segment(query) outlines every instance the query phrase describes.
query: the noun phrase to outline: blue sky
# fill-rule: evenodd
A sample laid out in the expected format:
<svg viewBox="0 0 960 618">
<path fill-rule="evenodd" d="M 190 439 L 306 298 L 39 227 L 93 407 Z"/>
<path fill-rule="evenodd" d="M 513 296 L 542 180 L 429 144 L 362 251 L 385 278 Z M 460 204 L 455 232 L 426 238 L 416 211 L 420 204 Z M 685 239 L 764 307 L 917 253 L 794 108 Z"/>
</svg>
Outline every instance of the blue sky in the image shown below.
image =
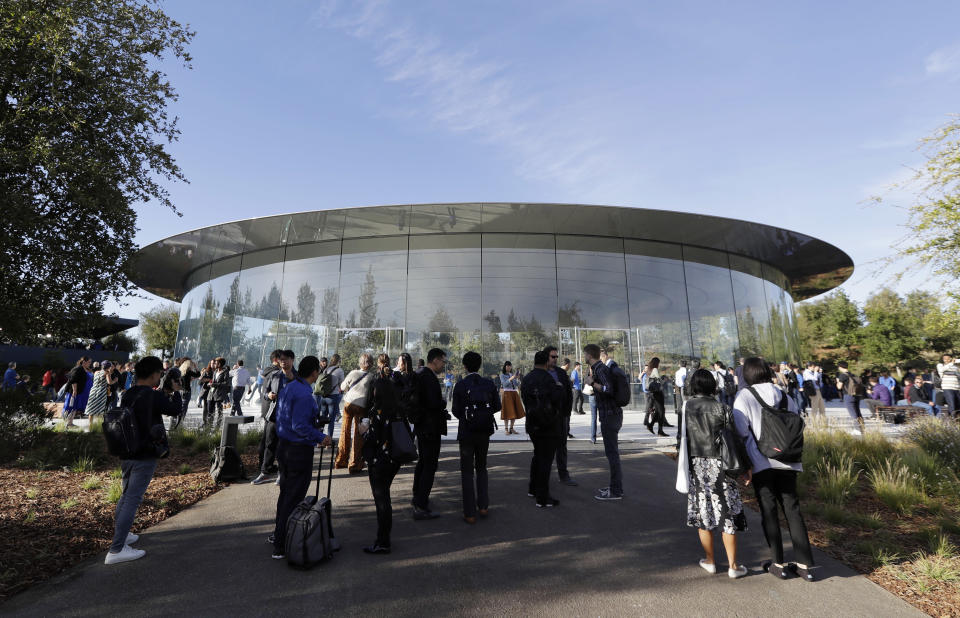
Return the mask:
<svg viewBox="0 0 960 618">
<path fill-rule="evenodd" d="M 909 176 L 909 166 L 921 162 L 916 142 L 960 110 L 960 2 L 784 2 L 474 1 L 279 2 L 166 0 L 165 12 L 195 29 L 193 71 L 167 65 L 180 99 L 173 107 L 184 135 L 170 147 L 190 182 L 169 185 L 182 218 L 151 204 L 141 206 L 138 240 L 143 245 L 179 232 L 229 220 L 304 210 L 390 203 L 504 201 L 593 203 L 669 209 L 753 220 L 812 234 L 847 250 L 859 267 L 846 289 L 861 302 L 881 282 L 868 263 L 890 254 L 890 245 L 903 235 L 901 210 L 867 205 L 866 198 Z M 107 308 L 129 318 L 158 302 L 155 298 Z M 901 191 L 890 196 L 896 203 L 910 198 Z"/>
</svg>

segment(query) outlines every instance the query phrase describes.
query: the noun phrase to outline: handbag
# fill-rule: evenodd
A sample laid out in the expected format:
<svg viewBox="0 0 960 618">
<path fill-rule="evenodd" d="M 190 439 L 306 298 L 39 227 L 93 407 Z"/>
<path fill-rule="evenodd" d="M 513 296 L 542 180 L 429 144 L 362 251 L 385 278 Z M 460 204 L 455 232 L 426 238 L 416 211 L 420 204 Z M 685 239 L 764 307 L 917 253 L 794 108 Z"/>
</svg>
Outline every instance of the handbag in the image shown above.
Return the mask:
<svg viewBox="0 0 960 618">
<path fill-rule="evenodd" d="M 417 460 L 418 456 L 412 432 L 407 423 L 401 420 L 390 421 L 389 455 L 393 462 L 402 464 L 409 463 Z"/>
<path fill-rule="evenodd" d="M 743 442 L 733 429 L 730 421 L 728 408 L 723 405 L 724 415 L 724 425 L 717 437 L 720 453 L 721 465 L 725 475 L 735 478 L 745 473 L 751 466 Z"/>
</svg>

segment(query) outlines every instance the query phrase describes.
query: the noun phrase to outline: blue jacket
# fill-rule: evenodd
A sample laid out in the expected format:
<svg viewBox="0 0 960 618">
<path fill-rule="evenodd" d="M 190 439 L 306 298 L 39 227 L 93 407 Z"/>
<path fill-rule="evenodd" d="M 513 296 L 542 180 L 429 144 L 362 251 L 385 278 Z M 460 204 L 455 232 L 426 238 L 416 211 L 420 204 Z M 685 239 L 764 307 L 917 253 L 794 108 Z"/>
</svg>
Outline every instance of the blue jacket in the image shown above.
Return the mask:
<svg viewBox="0 0 960 618">
<path fill-rule="evenodd" d="M 298 378 L 288 383 L 280 392 L 278 396 L 276 410 L 276 425 L 277 433 L 280 438 L 296 444 L 317 444 L 325 439 L 326 435 L 317 428 L 316 422 L 320 415 L 319 407 L 310 385 Z"/>
<path fill-rule="evenodd" d="M 571 372 L 570 377 L 574 390 L 577 391 L 583 390 L 581 388 L 580 370 L 575 369 Z"/>
</svg>

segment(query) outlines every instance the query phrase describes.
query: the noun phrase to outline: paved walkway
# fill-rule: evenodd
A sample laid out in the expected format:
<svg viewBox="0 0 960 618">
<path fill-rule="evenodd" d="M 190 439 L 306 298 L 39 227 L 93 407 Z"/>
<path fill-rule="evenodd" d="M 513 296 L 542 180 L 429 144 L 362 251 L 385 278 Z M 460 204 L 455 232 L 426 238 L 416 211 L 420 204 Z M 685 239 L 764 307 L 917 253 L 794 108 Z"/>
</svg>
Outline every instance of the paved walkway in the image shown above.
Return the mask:
<svg viewBox="0 0 960 618">
<path fill-rule="evenodd" d="M 797 579 L 778 581 L 756 568 L 766 554 L 757 514 L 748 512 L 750 530 L 740 537 L 740 561 L 751 567 L 752 575 L 740 580 L 708 575 L 696 565 L 701 553 L 695 532 L 685 526 L 685 498 L 673 490 L 675 463 L 663 455 L 635 445 L 623 455 L 627 497 L 621 503 L 600 503 L 591 498 L 596 488 L 606 484 L 608 473 L 601 446 L 584 443 L 573 445 L 569 465 L 580 487 L 553 486 L 562 504 L 553 510 L 537 509 L 525 494 L 530 454 L 529 445 L 497 444 L 490 450 L 491 516 L 470 527 L 460 520 L 459 478 L 453 444 L 444 447 L 432 505 L 443 517 L 432 521 L 412 521 L 407 503 L 411 494 L 412 466 L 404 467 L 394 485 L 393 555 L 369 556 L 359 550 L 375 536 L 375 517 L 367 477 L 335 473 L 332 495 L 336 532 L 344 547 L 332 561 L 307 572 L 292 570 L 285 563 L 271 560 L 265 538 L 272 529 L 277 487 L 235 484 L 143 533 L 139 546 L 148 552 L 144 559 L 106 568 L 102 555 L 74 568 L 53 581 L 29 590 L 0 607 L 2 615 L 135 616 L 316 615 L 328 612 L 352 616 L 513 615 L 556 616 L 669 615 L 916 616 L 922 613 L 818 551 L 823 581 L 811 584 Z"/>
</svg>

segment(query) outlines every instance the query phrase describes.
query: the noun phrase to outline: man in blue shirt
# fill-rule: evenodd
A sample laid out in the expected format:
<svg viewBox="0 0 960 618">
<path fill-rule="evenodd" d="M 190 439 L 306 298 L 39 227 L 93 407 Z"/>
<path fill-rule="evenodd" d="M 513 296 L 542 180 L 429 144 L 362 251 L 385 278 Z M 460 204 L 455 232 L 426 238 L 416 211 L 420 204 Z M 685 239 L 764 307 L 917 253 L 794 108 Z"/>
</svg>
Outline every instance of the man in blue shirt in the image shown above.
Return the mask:
<svg viewBox="0 0 960 618">
<path fill-rule="evenodd" d="M 582 390 L 581 367 L 581 362 L 575 362 L 573 371 L 571 372 L 570 377 L 573 387 L 573 412 L 581 415 L 585 414 L 583 409 L 584 399 Z"/>
<path fill-rule="evenodd" d="M 17 386 L 18 375 L 16 371 L 16 362 L 10 362 L 7 369 L 4 374 L 3 383 L 3 390 L 12 390 Z"/>
<path fill-rule="evenodd" d="M 621 500 L 623 496 L 622 471 L 618 445 L 618 435 L 623 423 L 623 412 L 614 399 L 614 376 L 612 372 L 620 369 L 610 358 L 611 367 L 601 361 L 601 348 L 595 344 L 589 344 L 582 349 L 586 360 L 591 367 L 591 374 L 586 380 L 594 389 L 605 452 L 610 466 L 610 486 L 600 489 L 594 497 L 598 500 Z"/>
<path fill-rule="evenodd" d="M 312 476 L 315 446 L 329 447 L 333 441 L 319 429 L 319 407 L 313 394 L 312 385 L 320 374 L 320 361 L 314 356 L 306 356 L 301 360 L 297 374 L 292 370 L 292 363 L 281 364 L 286 384 L 277 397 L 276 418 L 276 427 L 279 440 L 277 454 L 280 470 L 279 493 L 274 534 L 269 539 L 273 545 L 273 559 L 285 559 L 285 543 L 287 520 L 295 508 L 305 498 Z"/>
</svg>

